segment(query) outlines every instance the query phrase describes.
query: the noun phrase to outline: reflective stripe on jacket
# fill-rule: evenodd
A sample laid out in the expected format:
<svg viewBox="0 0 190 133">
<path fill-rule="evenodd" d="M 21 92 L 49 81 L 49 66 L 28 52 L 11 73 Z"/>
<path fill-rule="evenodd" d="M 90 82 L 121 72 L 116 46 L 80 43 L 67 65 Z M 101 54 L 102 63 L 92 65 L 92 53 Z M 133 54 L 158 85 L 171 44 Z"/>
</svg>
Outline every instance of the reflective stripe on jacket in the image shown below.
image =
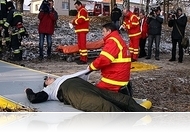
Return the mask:
<svg viewBox="0 0 190 133">
<path fill-rule="evenodd" d="M 74 19 L 72 24 L 75 26 L 75 30 L 76 34 L 78 32 L 89 32 L 89 22 L 88 13 L 86 9 L 84 8 L 86 7 L 81 6 L 83 7 L 79 8 L 78 13 L 75 19 Z"/>
<path fill-rule="evenodd" d="M 100 82 L 103 82 L 108 85 L 103 89 L 110 89 L 108 90 L 118 91 L 120 87 L 126 85 L 128 82 L 130 77 L 131 59 L 131 58 L 128 46 L 127 45 L 123 39 L 121 37 L 118 32 L 119 31 L 115 31 L 111 33 L 105 38 L 104 37 L 105 45 L 100 54 L 90 65 L 90 69 L 93 70 L 101 70 L 101 73 L 102 77 Z"/>
<path fill-rule="evenodd" d="M 6 7 L 7 0 L 0 0 L 0 26 L 4 26 L 3 25 L 6 20 L 7 16 L 7 5 Z"/>
<path fill-rule="evenodd" d="M 131 12 L 129 12 L 129 15 L 124 18 L 124 20 L 123 24 L 127 31 L 129 37 L 136 37 L 140 38 L 141 37 L 141 33 L 139 20 L 137 16 Z"/>
<path fill-rule="evenodd" d="M 7 29 L 10 25 L 12 27 L 17 26 L 18 23 L 23 23 L 22 13 L 21 12 L 17 10 L 12 7 L 12 9 L 10 9 L 9 13 L 8 13 L 6 22 L 4 23 L 4 27 L 7 27 Z"/>
</svg>

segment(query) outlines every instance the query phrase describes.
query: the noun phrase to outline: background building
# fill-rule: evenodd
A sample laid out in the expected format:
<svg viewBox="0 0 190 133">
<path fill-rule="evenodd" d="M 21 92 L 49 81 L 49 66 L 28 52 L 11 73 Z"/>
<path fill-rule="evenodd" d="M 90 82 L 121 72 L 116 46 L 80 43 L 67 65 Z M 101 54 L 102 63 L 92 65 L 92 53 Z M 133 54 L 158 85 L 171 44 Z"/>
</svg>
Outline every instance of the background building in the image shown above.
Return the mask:
<svg viewBox="0 0 190 133">
<path fill-rule="evenodd" d="M 75 0 L 54 0 L 54 7 L 56 11 L 57 11 L 59 15 L 69 15 L 69 11 L 71 10 L 75 10 L 74 4 L 75 2 Z M 101 7 L 103 11 L 103 7 L 109 5 L 109 9 L 111 7 L 110 4 L 110 0 L 97 0 L 95 1 L 81 0 L 82 3 L 86 5 L 87 3 L 92 5 L 91 9 L 94 9 L 94 4 L 92 3 L 101 3 L 102 6 Z M 31 0 L 30 8 L 30 12 L 33 13 L 39 13 L 39 8 L 43 0 Z M 131 1 L 130 6 L 132 12 L 135 7 L 139 7 L 139 9 L 142 5 L 143 4 L 132 2 Z M 116 0 L 119 8 L 123 8 L 122 7 L 123 0 Z M 108 10 L 111 11 L 111 9 Z"/>
</svg>

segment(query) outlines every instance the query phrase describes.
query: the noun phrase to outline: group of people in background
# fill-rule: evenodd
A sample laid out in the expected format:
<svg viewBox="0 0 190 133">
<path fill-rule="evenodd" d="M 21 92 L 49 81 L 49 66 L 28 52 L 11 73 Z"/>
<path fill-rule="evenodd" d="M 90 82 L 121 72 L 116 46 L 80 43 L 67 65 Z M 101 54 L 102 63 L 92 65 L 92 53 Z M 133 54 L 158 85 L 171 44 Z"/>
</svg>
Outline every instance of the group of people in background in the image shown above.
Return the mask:
<svg viewBox="0 0 190 133">
<path fill-rule="evenodd" d="M 126 32 L 129 38 L 129 49 L 131 56 L 131 62 L 137 61 L 139 57 L 140 58 L 145 57 L 145 59 L 151 59 L 152 53 L 153 44 L 155 41 L 155 60 L 160 60 L 160 44 L 162 29 L 162 25 L 164 21 L 164 16 L 161 15 L 161 10 L 160 6 L 150 10 L 152 11 L 147 15 L 144 10 L 139 10 L 139 8 L 135 8 L 133 12 L 127 9 L 123 9 L 123 11 L 117 7 L 117 4 L 114 4 L 114 8 L 111 12 L 111 21 L 116 27 L 119 33 L 121 28 L 125 29 Z M 76 1 L 74 5 L 78 12 L 75 19 L 69 22 L 74 25 L 75 31 L 77 35 L 77 40 L 79 49 L 80 59 L 75 62 L 78 64 L 87 64 L 88 60 L 88 54 L 86 46 L 86 36 L 89 31 L 89 21 L 88 12 L 80 1 Z M 40 9 L 39 17 L 40 21 L 39 28 L 39 39 L 40 59 L 43 59 L 43 49 L 44 37 L 47 36 L 47 44 L 48 48 L 47 53 L 49 59 L 51 56 L 51 51 L 52 41 L 51 37 L 53 33 L 55 24 L 58 17 L 56 12 L 53 7 L 53 0 L 49 0 L 50 4 L 50 13 L 47 13 Z M 172 31 L 172 56 L 169 61 L 176 61 L 176 48 L 177 42 L 179 49 L 179 55 L 178 62 L 182 64 L 183 58 L 183 49 L 181 45 L 182 38 L 184 37 L 185 29 L 187 22 L 187 16 L 183 13 L 181 8 L 178 8 L 175 13 L 175 17 L 170 15 L 169 16 L 168 26 L 173 28 Z M 146 43 L 147 45 L 147 53 L 146 50 Z M 123 15 L 123 21 L 121 19 Z M 44 23 L 48 21 L 49 23 Z M 145 42 L 148 41 L 148 43 Z"/>
<path fill-rule="evenodd" d="M 160 6 L 150 10 L 152 11 L 147 15 L 144 10 L 139 10 L 139 8 L 135 8 L 133 12 L 127 9 L 123 9 L 123 11 L 117 7 L 117 4 L 114 4 L 114 7 L 111 12 L 111 20 L 115 25 L 119 33 L 121 28 L 125 30 L 129 38 L 129 48 L 131 56 L 131 62 L 136 61 L 140 58 L 145 57 L 145 59 L 151 59 L 153 43 L 155 42 L 155 60 L 160 60 L 159 54 L 160 52 L 160 44 L 162 28 L 162 25 L 164 21 L 164 17 L 160 14 L 161 10 Z M 3 49 L 3 39 L 8 48 L 12 53 L 12 60 L 18 61 L 22 60 L 22 50 L 21 45 L 22 37 L 28 35 L 26 29 L 23 25 L 22 15 L 19 11 L 15 9 L 13 2 L 5 0 L 1 0 L 0 21 L 0 29 L 1 33 L 0 44 L 0 57 L 2 57 Z M 51 58 L 52 50 L 52 36 L 54 32 L 58 15 L 54 8 L 54 1 L 50 0 L 46 1 L 44 0 L 40 7 L 38 16 L 39 20 L 39 24 L 38 28 L 39 34 L 39 59 L 43 61 L 44 55 L 44 51 L 43 49 L 45 36 L 47 41 L 47 58 Z M 89 21 L 88 12 L 80 1 L 76 1 L 74 5 L 78 12 L 75 19 L 69 22 L 74 25 L 75 31 L 77 35 L 77 39 L 79 50 L 80 57 L 79 61 L 76 61 L 77 64 L 87 64 L 88 58 L 88 54 L 86 46 L 86 36 L 89 31 Z M 186 24 L 187 24 L 187 16 L 183 13 L 181 8 L 178 8 L 174 14 L 170 14 L 168 20 L 168 26 L 172 28 L 172 36 L 171 34 L 172 42 L 172 58 L 168 61 L 176 61 L 176 47 L 178 43 L 179 54 L 178 61 L 180 63 L 184 62 L 183 61 L 183 49 L 181 45 L 182 38 L 184 37 Z M 11 33 L 9 34 L 8 30 L 11 26 Z M 147 45 L 147 51 L 146 48 L 146 43 Z"/>
<path fill-rule="evenodd" d="M 116 3 L 111 13 L 111 19 L 114 24 L 118 27 L 118 23 L 122 21 L 122 23 L 120 28 L 124 29 L 128 35 L 129 39 L 129 47 L 131 55 L 132 62 L 137 61 L 139 57 L 140 58 L 145 57 L 145 59 L 151 59 L 153 43 L 155 42 L 155 60 L 160 60 L 160 44 L 162 29 L 162 25 L 164 21 L 164 17 L 165 16 L 161 15 L 161 10 L 160 6 L 151 9 L 151 12 L 147 15 L 144 10 L 139 10 L 139 8 L 135 8 L 133 12 L 127 9 L 123 9 L 123 20 L 120 19 L 122 18 L 116 18 L 118 17 L 113 18 L 113 16 L 116 16 L 121 17 L 121 10 L 118 8 Z M 177 54 L 179 55 L 178 62 L 181 63 L 183 62 L 183 49 L 181 45 L 182 38 L 184 37 L 186 24 L 187 24 L 187 16 L 183 13 L 181 8 L 177 8 L 177 9 L 174 14 L 170 14 L 168 20 L 168 26 L 172 28 L 172 32 L 171 36 L 172 40 L 172 56 L 170 60 L 168 61 L 176 61 L 176 48 L 178 42 L 179 53 Z M 147 50 L 145 48 L 147 43 Z"/>
</svg>

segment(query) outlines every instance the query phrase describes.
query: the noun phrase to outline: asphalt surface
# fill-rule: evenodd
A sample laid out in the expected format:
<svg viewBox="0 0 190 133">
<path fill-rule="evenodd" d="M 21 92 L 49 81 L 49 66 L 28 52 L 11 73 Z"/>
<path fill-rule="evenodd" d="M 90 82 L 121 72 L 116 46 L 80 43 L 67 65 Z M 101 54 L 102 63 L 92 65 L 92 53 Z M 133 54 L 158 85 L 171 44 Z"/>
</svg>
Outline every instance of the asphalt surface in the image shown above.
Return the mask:
<svg viewBox="0 0 190 133">
<path fill-rule="evenodd" d="M 36 109 L 36 111 L 41 112 L 78 112 L 80 111 L 68 105 L 64 105 L 64 104 L 58 101 L 49 101 L 37 104 L 31 104 L 28 100 L 26 96 L 24 91 L 26 88 L 30 88 L 34 90 L 34 92 L 37 92 L 41 90 L 43 85 L 43 77 L 49 74 L 43 72 L 34 70 L 21 66 L 5 62 L 0 60 L 0 95 L 4 97 L 9 99 L 26 106 L 32 108 Z M 51 76 L 55 76 L 56 78 L 56 74 Z"/>
</svg>

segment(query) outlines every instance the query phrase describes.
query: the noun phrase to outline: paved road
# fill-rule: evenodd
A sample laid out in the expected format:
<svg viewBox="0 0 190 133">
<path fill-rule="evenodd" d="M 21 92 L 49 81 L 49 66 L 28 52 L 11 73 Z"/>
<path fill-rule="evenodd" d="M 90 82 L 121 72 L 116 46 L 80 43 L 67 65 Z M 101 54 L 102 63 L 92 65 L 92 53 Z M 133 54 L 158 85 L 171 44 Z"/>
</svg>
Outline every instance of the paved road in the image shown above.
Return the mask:
<svg viewBox="0 0 190 133">
<path fill-rule="evenodd" d="M 29 87 L 30 88 L 31 88 L 36 92 L 41 90 L 43 85 L 43 77 L 48 74 L 43 72 L 33 70 L 31 69 L 16 65 L 2 61 L 0 61 L 0 95 L 29 107 L 35 108 L 40 112 L 77 112 L 80 110 L 77 110 L 70 106 L 64 104 L 58 101 L 50 101 L 38 104 L 32 104 L 28 101 L 24 92 L 24 89 Z M 54 76 L 56 75 L 51 75 Z"/>
</svg>

